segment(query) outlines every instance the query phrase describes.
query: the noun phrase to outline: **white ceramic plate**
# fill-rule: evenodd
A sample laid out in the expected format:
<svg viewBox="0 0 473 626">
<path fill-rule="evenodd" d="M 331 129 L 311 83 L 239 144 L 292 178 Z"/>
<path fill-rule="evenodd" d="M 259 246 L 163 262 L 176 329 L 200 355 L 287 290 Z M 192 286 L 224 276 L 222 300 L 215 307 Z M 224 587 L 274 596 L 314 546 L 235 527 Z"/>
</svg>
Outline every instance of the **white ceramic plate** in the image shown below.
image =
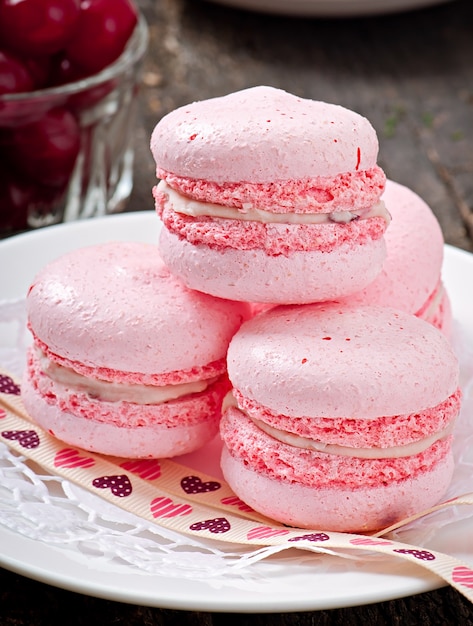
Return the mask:
<svg viewBox="0 0 473 626">
<path fill-rule="evenodd" d="M 446 2 L 447 0 L 210 0 L 213 2 L 238 8 L 269 13 L 298 16 L 315 17 L 345 17 L 377 15 L 421 8 Z"/>
<path fill-rule="evenodd" d="M 0 565 L 34 579 L 67 589 L 107 599 L 143 605 L 189 610 L 241 612 L 274 612 L 330 609 L 384 601 L 432 590 L 443 585 L 441 580 L 416 565 L 392 558 L 327 568 L 322 567 L 324 556 L 308 559 L 305 553 L 292 552 L 291 556 L 282 553 L 252 566 L 259 575 L 258 581 L 232 581 L 189 576 L 181 578 L 153 575 L 121 565 L 42 543 L 0 527 Z M 141 213 L 133 213 L 56 226 L 6 239 L 0 242 L 0 299 L 22 298 L 34 274 L 48 261 L 71 249 L 108 240 L 138 240 L 152 242 L 157 240 L 159 223 L 153 210 Z M 473 280 L 473 255 L 446 245 L 445 255 L 444 280 L 450 294 L 454 316 L 467 330 L 468 340 L 473 346 L 473 301 L 464 285 Z M 473 511 L 471 516 L 439 531 L 435 544 L 430 547 L 453 555 L 473 566 Z M 0 336 L 1 346 L 7 338 Z"/>
</svg>

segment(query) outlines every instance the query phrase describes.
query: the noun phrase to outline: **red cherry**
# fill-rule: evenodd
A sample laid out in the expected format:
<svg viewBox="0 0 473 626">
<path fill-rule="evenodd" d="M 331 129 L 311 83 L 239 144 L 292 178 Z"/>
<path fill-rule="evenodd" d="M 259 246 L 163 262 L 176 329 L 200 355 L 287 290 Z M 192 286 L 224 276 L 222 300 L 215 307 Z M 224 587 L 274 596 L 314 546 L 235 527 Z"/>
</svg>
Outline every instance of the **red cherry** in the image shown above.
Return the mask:
<svg viewBox="0 0 473 626">
<path fill-rule="evenodd" d="M 13 129 L 10 136 L 11 148 L 11 158 L 17 170 L 24 173 L 37 183 L 59 187 L 66 184 L 73 170 L 80 147 L 80 130 L 74 115 L 65 109 L 58 108 L 46 112 L 42 118 L 29 124 Z"/>
<path fill-rule="evenodd" d="M 47 55 L 55 53 L 64 48 L 74 29 L 79 16 L 80 8 L 80 0 L 0 0 L 0 39 L 7 48 L 21 55 L 29 56 L 37 54 L 42 55 Z"/>
<path fill-rule="evenodd" d="M 110 64 L 120 56 L 137 23 L 137 10 L 131 0 L 83 0 L 77 26 L 65 49 L 66 56 L 72 64 L 82 68 L 89 74 L 96 73 Z"/>
<path fill-rule="evenodd" d="M 6 52 L 0 51 L 0 95 L 5 94 L 27 92 L 33 88 L 33 81 L 24 63 L 13 55 Z"/>
</svg>

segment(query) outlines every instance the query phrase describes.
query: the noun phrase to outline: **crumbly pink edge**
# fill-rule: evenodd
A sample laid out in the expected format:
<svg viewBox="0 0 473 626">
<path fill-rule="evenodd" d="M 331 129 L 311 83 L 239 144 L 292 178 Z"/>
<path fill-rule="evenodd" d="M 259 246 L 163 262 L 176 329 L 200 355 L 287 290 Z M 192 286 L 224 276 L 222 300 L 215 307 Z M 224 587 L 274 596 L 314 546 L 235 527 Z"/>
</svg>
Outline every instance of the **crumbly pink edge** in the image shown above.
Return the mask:
<svg viewBox="0 0 473 626">
<path fill-rule="evenodd" d="M 250 419 L 231 406 L 224 414 L 220 423 L 220 433 L 224 443 L 232 457 L 241 459 L 245 466 L 259 473 L 286 483 L 300 483 L 307 486 L 337 488 L 350 486 L 356 489 L 361 485 L 365 488 L 387 485 L 430 471 L 451 452 L 452 436 L 439 440 L 422 453 L 401 458 L 367 459 L 329 454 L 295 447 L 281 442 L 269 436 L 258 428 Z"/>
<path fill-rule="evenodd" d="M 179 176 L 158 167 L 156 171 L 158 178 L 165 180 L 170 187 L 195 200 L 222 205 L 239 209 L 252 207 L 280 213 L 303 213 L 326 212 L 350 210 L 354 207 L 371 207 L 378 201 L 385 187 L 386 175 L 378 165 L 367 170 L 340 173 L 334 177 L 316 177 L 307 179 L 277 180 L 268 183 L 236 182 L 228 182 L 221 184 L 211 181 Z"/>
<path fill-rule="evenodd" d="M 226 361 L 225 357 L 211 363 L 201 366 L 176 371 L 152 374 L 148 374 L 137 372 L 127 372 L 99 366 L 95 367 L 89 366 L 77 361 L 73 361 L 54 353 L 31 331 L 33 334 L 35 345 L 42 350 L 47 357 L 53 362 L 59 365 L 70 369 L 86 377 L 111 382 L 160 386 L 205 380 L 219 376 L 226 372 Z"/>
<path fill-rule="evenodd" d="M 221 377 L 204 391 L 199 393 L 187 395 L 175 400 L 155 405 L 143 405 L 125 401 L 113 402 L 103 401 L 96 399 L 81 391 L 75 391 L 71 388 L 65 391 L 63 386 L 58 385 L 41 371 L 38 360 L 34 358 L 34 353 L 30 349 L 27 356 L 27 375 L 31 386 L 48 404 L 53 405 L 61 411 L 85 419 L 127 428 L 136 428 L 141 426 L 158 425 L 169 427 L 199 424 L 204 420 L 219 420 L 222 401 L 229 388 L 228 380 L 226 376 Z"/>
<path fill-rule="evenodd" d="M 371 447 L 385 448 L 409 444 L 441 431 L 454 421 L 460 411 L 462 393 L 459 387 L 451 396 L 438 405 L 413 414 L 390 416 L 381 416 L 375 420 L 349 418 L 301 417 L 296 418 L 278 414 L 250 399 L 246 398 L 237 390 L 232 390 L 239 406 L 251 416 L 277 429 L 325 443 L 356 448 Z"/>
<path fill-rule="evenodd" d="M 221 250 L 230 248 L 240 250 L 263 249 L 268 256 L 289 256 L 292 252 L 309 251 L 329 252 L 344 244 L 350 244 L 353 248 L 378 240 L 383 236 L 387 226 L 385 220 L 379 216 L 361 220 L 355 219 L 348 223 L 304 224 L 274 224 L 232 219 L 214 218 L 205 216 L 198 218 L 181 214 L 169 208 L 164 207 L 164 194 L 157 194 L 156 199 L 157 212 L 166 228 L 172 233 L 194 245 L 204 245 L 212 249 Z"/>
</svg>

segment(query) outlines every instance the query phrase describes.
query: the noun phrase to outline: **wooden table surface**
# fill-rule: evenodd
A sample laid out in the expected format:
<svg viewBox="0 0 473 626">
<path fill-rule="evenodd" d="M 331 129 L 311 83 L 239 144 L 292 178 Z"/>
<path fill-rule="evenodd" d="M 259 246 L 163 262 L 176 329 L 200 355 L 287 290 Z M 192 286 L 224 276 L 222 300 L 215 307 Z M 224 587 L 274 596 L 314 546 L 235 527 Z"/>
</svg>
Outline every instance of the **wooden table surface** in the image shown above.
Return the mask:
<svg viewBox="0 0 473 626">
<path fill-rule="evenodd" d="M 301 96 L 344 105 L 368 117 L 377 131 L 380 143 L 380 163 L 388 177 L 412 188 L 429 203 L 441 223 L 446 242 L 473 252 L 473 3 L 469 0 L 457 0 L 425 9 L 380 17 L 330 20 L 263 15 L 229 8 L 197 0 L 139 0 L 139 4 L 148 21 L 152 38 L 144 69 L 140 117 L 137 123 L 135 186 L 128 210 L 153 210 L 151 188 L 155 183 L 154 166 L 148 147 L 151 130 L 162 116 L 179 105 L 260 84 L 276 86 Z M 85 596 L 46 585 L 0 569 L 0 625 L 45 626 L 63 622 L 72 625 L 216 626 L 311 626 L 317 624 L 403 624 L 450 624 L 463 626 L 473 624 L 473 605 L 449 587 L 407 598 L 358 607 L 315 612 L 267 614 L 234 614 L 198 613 L 134 606 Z"/>
</svg>

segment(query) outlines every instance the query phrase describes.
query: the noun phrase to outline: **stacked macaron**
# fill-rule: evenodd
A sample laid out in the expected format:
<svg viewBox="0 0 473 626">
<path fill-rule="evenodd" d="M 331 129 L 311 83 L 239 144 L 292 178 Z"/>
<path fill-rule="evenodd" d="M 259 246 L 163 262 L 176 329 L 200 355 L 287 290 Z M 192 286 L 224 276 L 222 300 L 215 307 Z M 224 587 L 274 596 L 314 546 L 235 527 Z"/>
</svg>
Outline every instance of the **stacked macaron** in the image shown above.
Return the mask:
<svg viewBox="0 0 473 626">
<path fill-rule="evenodd" d="M 226 401 L 220 431 L 224 443 L 222 467 L 226 479 L 240 498 L 259 512 L 292 526 L 344 531 L 367 531 L 378 530 L 435 504 L 445 492 L 451 480 L 453 468 L 451 445 L 453 426 L 461 404 L 457 361 L 445 335 L 428 323 L 412 315 L 389 308 L 318 303 L 304 306 L 276 307 L 244 323 L 231 342 L 228 353 L 228 373 L 233 385 L 233 393 Z"/>
<path fill-rule="evenodd" d="M 244 304 L 219 299 L 188 289 L 168 271 L 154 245 L 123 242 L 110 243 L 82 248 L 60 257 L 42 269 L 33 281 L 27 296 L 28 323 L 35 342 L 29 351 L 22 392 L 25 407 L 35 421 L 59 439 L 87 450 L 125 457 L 162 457 L 182 454 L 198 449 L 217 434 L 222 400 L 229 387 L 226 371 L 226 353 L 229 341 L 248 314 L 248 307 Z"/>
<path fill-rule="evenodd" d="M 381 270 L 385 255 L 384 233 L 390 218 L 381 199 L 386 177 L 377 163 L 378 145 L 376 133 L 367 119 L 340 106 L 303 99 L 271 87 L 256 87 L 222 97 L 194 103 L 171 112 L 159 122 L 152 133 L 151 147 L 160 180 L 154 192 L 157 211 L 163 222 L 159 245 L 164 260 L 172 271 L 190 287 L 217 296 L 237 300 L 276 303 L 303 303 L 328 300 L 356 292 L 371 282 Z"/>
<path fill-rule="evenodd" d="M 374 130 L 366 119 L 339 106 L 305 100 L 273 88 L 259 87 L 179 108 L 163 118 L 152 132 L 151 147 L 160 181 L 154 191 L 157 212 L 163 222 L 158 247 L 168 267 L 192 289 L 238 301 L 256 302 L 259 314 L 243 324 L 230 342 L 226 364 L 233 389 L 224 402 L 220 431 L 223 442 L 222 467 L 225 478 L 238 496 L 259 512 L 289 525 L 345 531 L 374 531 L 436 503 L 446 491 L 453 472 L 452 431 L 460 404 L 458 363 L 446 336 L 451 322 L 450 304 L 440 281 L 443 241 L 438 223 L 427 205 L 409 189 L 387 180 L 377 163 L 378 143 Z"/>
</svg>

